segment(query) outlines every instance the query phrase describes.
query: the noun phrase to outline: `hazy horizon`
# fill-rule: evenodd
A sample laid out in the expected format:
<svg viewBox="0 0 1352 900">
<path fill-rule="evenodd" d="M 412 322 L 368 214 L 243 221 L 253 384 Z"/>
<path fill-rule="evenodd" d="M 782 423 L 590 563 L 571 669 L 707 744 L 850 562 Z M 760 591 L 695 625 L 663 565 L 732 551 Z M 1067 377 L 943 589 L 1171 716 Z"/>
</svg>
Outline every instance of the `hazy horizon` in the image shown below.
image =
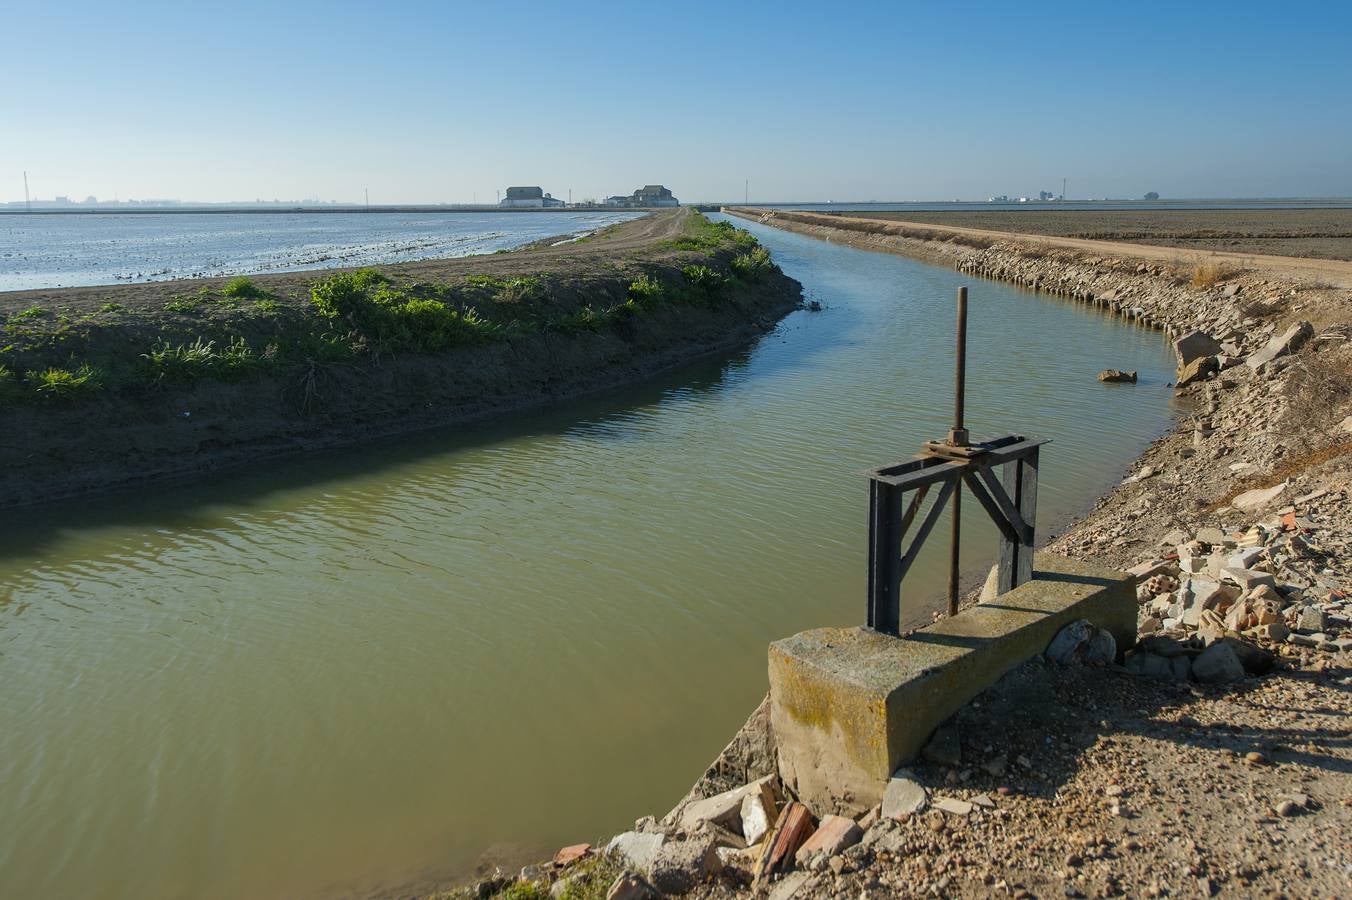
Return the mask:
<svg viewBox="0 0 1352 900">
<path fill-rule="evenodd" d="M 116 7 L 76 2 L 53 12 L 34 5 L 9 12 L 15 40 L 0 70 L 15 89 L 0 99 L 0 117 L 13 133 L 0 149 L 0 202 L 23 201 L 25 169 L 33 198 L 172 199 L 197 203 L 322 200 L 379 205 L 492 202 L 507 185 L 536 183 L 559 198 L 597 199 L 660 181 L 684 201 L 741 199 L 749 178 L 751 202 L 935 202 L 1058 193 L 1065 178 L 1068 198 L 1248 199 L 1352 196 L 1352 124 L 1346 92 L 1352 66 L 1339 44 L 1352 29 L 1352 10 L 1328 5 L 1151 4 L 1102 11 L 1069 4 L 941 10 L 866 3 L 827 10 L 811 4 L 684 5 L 673 15 L 625 4 L 399 4 L 374 15 L 307 3 L 185 7 L 148 2 Z"/>
</svg>

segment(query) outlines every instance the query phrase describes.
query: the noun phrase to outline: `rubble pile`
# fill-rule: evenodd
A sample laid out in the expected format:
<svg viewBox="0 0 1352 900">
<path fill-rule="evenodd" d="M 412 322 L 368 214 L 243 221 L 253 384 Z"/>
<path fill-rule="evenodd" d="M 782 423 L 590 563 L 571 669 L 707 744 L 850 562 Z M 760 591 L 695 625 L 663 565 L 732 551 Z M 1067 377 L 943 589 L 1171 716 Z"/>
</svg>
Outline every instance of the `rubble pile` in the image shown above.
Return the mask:
<svg viewBox="0 0 1352 900">
<path fill-rule="evenodd" d="M 1304 513 L 1310 503 L 1335 493 L 1326 489 L 1316 497 L 1301 497 L 1269 518 L 1241 529 L 1202 528 L 1192 533 L 1174 530 L 1162 539 L 1162 554 L 1131 569 L 1138 579 L 1138 629 L 1143 638 L 1126 660 L 1127 671 L 1185 680 L 1230 681 L 1271 670 L 1274 656 L 1296 657 L 1312 663 L 1311 651 L 1352 653 L 1352 582 L 1339 570 L 1348 553 L 1346 536 L 1322 532 L 1318 524 Z M 1345 510 L 1345 490 L 1335 494 Z M 1242 494 L 1234 502 L 1246 502 Z"/>
</svg>

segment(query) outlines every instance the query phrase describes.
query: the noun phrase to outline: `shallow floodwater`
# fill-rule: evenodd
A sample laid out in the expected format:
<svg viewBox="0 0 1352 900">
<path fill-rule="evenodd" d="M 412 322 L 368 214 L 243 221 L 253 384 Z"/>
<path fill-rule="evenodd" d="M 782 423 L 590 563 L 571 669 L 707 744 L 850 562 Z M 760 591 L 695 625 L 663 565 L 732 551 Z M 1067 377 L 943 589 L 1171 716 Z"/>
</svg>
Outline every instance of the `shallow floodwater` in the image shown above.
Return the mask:
<svg viewBox="0 0 1352 900">
<path fill-rule="evenodd" d="M 979 437 L 1017 429 L 1054 439 L 1042 452 L 1041 529 L 1087 506 L 1170 421 L 1170 352 L 1160 336 L 1079 306 L 907 260 L 750 225 L 825 311 L 795 313 L 748 351 L 698 364 L 638 388 L 480 427 L 441 432 L 299 460 L 271 462 L 201 485 L 160 487 L 7 517 L 0 539 L 0 882 L 11 897 L 254 898 L 347 895 L 468 873 L 480 861 L 514 862 L 622 829 L 643 813 L 665 813 L 764 696 L 767 642 L 809 626 L 862 623 L 865 610 L 866 467 L 905 458 L 948 426 L 954 288 L 972 284 L 969 424 Z M 942 593 L 942 541 L 907 581 L 911 598 Z M 991 560 L 993 532 L 970 527 L 967 564 L 977 580 Z M 1101 385 L 1094 377 L 1104 367 L 1140 370 L 1137 386 Z"/>
<path fill-rule="evenodd" d="M 552 212 L 363 213 L 269 213 L 0 214 L 0 291 L 108 284 L 392 263 L 411 260 L 489 253 L 556 236 L 583 233 L 636 217 L 637 213 L 568 210 Z"/>
</svg>

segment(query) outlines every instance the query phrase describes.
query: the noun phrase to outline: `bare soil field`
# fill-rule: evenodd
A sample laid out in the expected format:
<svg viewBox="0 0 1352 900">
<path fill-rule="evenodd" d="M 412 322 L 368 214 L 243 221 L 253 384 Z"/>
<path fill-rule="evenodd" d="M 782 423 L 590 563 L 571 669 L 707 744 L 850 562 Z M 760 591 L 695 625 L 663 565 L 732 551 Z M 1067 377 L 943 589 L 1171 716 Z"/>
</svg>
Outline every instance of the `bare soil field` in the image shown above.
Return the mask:
<svg viewBox="0 0 1352 900">
<path fill-rule="evenodd" d="M 842 212 L 831 215 L 901 221 L 1037 235 L 1126 242 L 1188 249 L 1342 260 L 1352 260 L 1352 209 L 1239 209 L 1231 210 L 1058 210 Z"/>
</svg>

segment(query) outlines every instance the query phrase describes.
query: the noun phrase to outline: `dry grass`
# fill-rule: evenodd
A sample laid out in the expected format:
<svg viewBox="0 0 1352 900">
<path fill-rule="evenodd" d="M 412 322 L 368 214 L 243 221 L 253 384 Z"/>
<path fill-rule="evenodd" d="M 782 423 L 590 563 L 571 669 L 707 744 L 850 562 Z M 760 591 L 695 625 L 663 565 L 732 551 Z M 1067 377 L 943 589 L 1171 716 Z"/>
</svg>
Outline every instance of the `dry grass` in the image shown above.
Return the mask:
<svg viewBox="0 0 1352 900">
<path fill-rule="evenodd" d="M 1287 389 L 1288 420 L 1296 425 L 1292 432 L 1305 436 L 1309 444 L 1321 444 L 1331 436 L 1337 437 L 1340 423 L 1352 410 L 1352 347 L 1343 347 L 1298 355 Z"/>
<path fill-rule="evenodd" d="M 1195 289 L 1207 289 L 1225 280 L 1234 274 L 1233 270 L 1224 263 L 1216 261 L 1206 261 L 1197 263 L 1193 266 L 1189 285 Z"/>
<path fill-rule="evenodd" d="M 1238 482 L 1223 496 L 1206 508 L 1205 512 L 1212 512 L 1229 506 L 1235 498 L 1246 491 L 1270 487 L 1302 474 L 1315 467 L 1334 460 L 1352 456 L 1352 440 L 1344 440 L 1289 458 L 1270 475 L 1249 477 Z"/>
</svg>

